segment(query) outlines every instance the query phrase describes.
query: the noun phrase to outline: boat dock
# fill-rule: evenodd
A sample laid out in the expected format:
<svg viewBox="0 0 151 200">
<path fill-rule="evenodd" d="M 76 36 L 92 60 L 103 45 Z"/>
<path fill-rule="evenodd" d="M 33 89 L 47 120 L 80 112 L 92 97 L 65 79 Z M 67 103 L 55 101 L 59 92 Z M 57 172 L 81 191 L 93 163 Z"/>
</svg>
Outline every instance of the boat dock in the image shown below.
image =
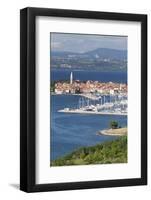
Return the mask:
<svg viewBox="0 0 151 200">
<path fill-rule="evenodd" d="M 123 116 L 127 116 L 127 96 L 119 96 L 121 95 L 114 96 L 112 97 L 111 95 L 107 96 L 103 95 L 105 96 L 98 96 L 100 97 L 96 100 L 93 100 L 87 97 L 80 97 L 78 101 L 78 106 L 77 104 L 76 108 L 69 108 L 67 107 L 63 109 L 58 111 L 58 112 L 67 113 L 87 114 L 91 114 L 108 115 L 114 115 Z"/>
<path fill-rule="evenodd" d="M 105 115 L 114 115 L 123 116 L 127 116 L 127 112 L 110 112 L 106 111 L 108 112 L 94 111 L 90 111 L 79 109 L 61 109 L 63 110 L 58 110 L 58 112 L 65 113 L 80 114 L 90 114 Z"/>
</svg>

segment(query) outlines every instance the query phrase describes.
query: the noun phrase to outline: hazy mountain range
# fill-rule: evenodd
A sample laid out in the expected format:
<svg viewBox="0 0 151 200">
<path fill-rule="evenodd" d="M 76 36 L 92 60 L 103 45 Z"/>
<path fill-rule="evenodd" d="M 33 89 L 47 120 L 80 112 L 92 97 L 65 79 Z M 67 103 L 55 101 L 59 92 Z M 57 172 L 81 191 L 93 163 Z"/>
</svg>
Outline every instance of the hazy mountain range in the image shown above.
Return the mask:
<svg viewBox="0 0 151 200">
<path fill-rule="evenodd" d="M 122 50 L 103 48 L 99 48 L 94 50 L 83 53 L 79 53 L 63 51 L 51 51 L 51 63 L 52 67 L 58 68 L 72 68 L 88 70 L 92 69 L 104 71 L 122 71 L 127 69 L 127 50 Z"/>
</svg>

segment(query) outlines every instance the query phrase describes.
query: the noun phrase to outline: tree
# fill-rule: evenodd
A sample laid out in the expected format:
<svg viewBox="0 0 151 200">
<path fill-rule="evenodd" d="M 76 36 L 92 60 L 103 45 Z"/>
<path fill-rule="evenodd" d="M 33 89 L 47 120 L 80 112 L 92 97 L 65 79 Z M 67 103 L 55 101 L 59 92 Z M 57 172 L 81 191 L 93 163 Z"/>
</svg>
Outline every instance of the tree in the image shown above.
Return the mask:
<svg viewBox="0 0 151 200">
<path fill-rule="evenodd" d="M 110 122 L 110 126 L 112 129 L 116 129 L 118 126 L 118 122 L 116 121 L 112 121 Z"/>
</svg>

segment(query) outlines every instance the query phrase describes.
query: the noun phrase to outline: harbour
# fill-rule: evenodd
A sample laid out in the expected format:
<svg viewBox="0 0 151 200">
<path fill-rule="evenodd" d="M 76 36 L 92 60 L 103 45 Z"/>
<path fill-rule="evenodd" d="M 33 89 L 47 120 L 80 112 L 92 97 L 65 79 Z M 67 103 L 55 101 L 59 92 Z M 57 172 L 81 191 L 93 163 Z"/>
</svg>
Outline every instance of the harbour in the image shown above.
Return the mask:
<svg viewBox="0 0 151 200">
<path fill-rule="evenodd" d="M 78 113 L 79 114 L 91 114 L 106 115 L 112 115 L 125 116 L 128 114 L 126 113 L 122 113 L 118 112 L 120 113 L 116 112 L 117 113 L 113 112 L 105 112 L 91 111 L 86 111 L 79 109 L 71 110 L 73 109 L 69 110 L 64 109 L 62 110 L 57 111 L 59 112 L 66 113 L 70 113 L 74 114 Z"/>
<path fill-rule="evenodd" d="M 121 112 L 118 107 L 120 104 L 121 110 L 126 109 L 127 99 L 127 95 L 123 94 L 98 93 L 94 91 L 86 93 L 88 92 L 78 94 L 74 93 L 63 93 L 59 94 L 55 93 L 51 93 L 50 98 L 51 107 L 50 114 L 50 124 L 52 125 L 50 128 L 50 141 L 51 145 L 50 154 L 50 160 L 54 160 L 71 152 L 80 147 L 93 145 L 107 141 L 114 140 L 118 136 L 106 135 L 97 135 L 98 131 L 107 129 L 111 120 L 116 120 L 122 128 L 123 127 L 127 126 L 127 113 Z M 126 73 L 110 73 L 94 72 L 94 73 L 79 71 L 73 71 L 72 79 L 75 80 L 77 77 L 81 83 L 84 80 L 89 80 L 90 78 L 94 81 L 97 81 L 99 77 L 106 83 L 109 81 L 125 84 L 127 79 L 126 77 Z M 55 72 L 55 77 L 52 70 L 51 73 L 51 77 L 58 78 L 64 82 L 70 77 L 71 71 L 60 71 Z M 121 76 L 122 78 L 124 82 L 121 82 Z M 62 78 L 65 77 L 65 80 Z M 74 80 L 73 82 L 71 83 L 74 84 Z M 92 84 L 92 82 L 89 83 Z M 95 110 L 98 109 L 98 111 Z"/>
<path fill-rule="evenodd" d="M 80 95 L 81 96 L 82 96 L 78 101 L 77 108 L 70 108 L 66 107 L 63 109 L 57 111 L 59 112 L 66 113 L 70 113 L 77 114 L 75 113 L 84 114 L 89 114 L 108 115 L 116 115 L 127 116 L 127 95 L 116 95 L 98 96 L 97 97 L 93 95 L 93 98 L 92 95 L 89 97 L 89 94 L 84 96 Z"/>
<path fill-rule="evenodd" d="M 63 108 L 65 109 L 58 110 L 58 112 L 70 113 L 89 114 L 111 115 L 127 115 L 127 85 L 125 84 L 114 83 L 112 82 L 104 83 L 96 81 L 91 81 L 89 80 L 85 83 L 78 80 L 73 81 L 73 73 L 71 70 L 69 82 L 59 82 L 55 83 L 54 88 L 54 92 L 58 94 L 73 94 L 81 96 L 77 105 L 75 109 L 73 108 L 71 109 L 67 107 Z"/>
<path fill-rule="evenodd" d="M 77 103 L 82 96 L 75 95 L 69 94 L 71 95 L 51 95 L 51 114 L 50 118 L 52 126 L 50 128 L 50 132 L 51 138 L 50 136 L 51 147 L 50 156 L 52 160 L 56 159 L 71 152 L 80 147 L 94 145 L 105 141 L 112 140 L 116 139 L 116 136 L 108 135 L 99 135 L 97 134 L 99 130 L 104 130 L 108 128 L 110 121 L 114 120 L 118 121 L 119 125 L 123 127 L 127 126 L 127 115 L 116 115 L 102 114 L 96 114 L 90 111 L 85 113 L 81 113 L 63 112 L 58 112 L 59 110 L 63 110 L 66 106 L 70 109 L 76 109 Z"/>
</svg>

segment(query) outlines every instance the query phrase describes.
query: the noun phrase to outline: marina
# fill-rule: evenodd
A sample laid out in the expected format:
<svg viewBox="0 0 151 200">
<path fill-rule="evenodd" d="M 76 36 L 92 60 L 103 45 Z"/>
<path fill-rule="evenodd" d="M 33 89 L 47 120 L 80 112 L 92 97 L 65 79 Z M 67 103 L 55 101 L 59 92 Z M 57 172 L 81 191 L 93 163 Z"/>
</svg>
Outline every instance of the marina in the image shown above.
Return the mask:
<svg viewBox="0 0 151 200">
<path fill-rule="evenodd" d="M 94 98 L 92 98 L 92 94 L 90 99 L 88 95 L 80 97 L 78 103 L 77 108 L 69 108 L 67 107 L 58 111 L 58 112 L 67 113 L 89 114 L 108 115 L 122 115 L 126 116 L 127 114 L 127 96 L 126 94 L 122 95 L 121 94 L 119 95 L 103 95 L 105 96 L 94 95 Z"/>
<path fill-rule="evenodd" d="M 119 126 L 123 127 L 127 127 L 127 115 L 115 115 L 113 112 L 112 115 L 102 113 L 104 114 L 95 113 L 91 111 L 83 112 L 85 111 L 79 111 L 79 113 L 74 109 L 78 109 L 79 103 L 81 96 L 75 95 L 69 94 L 71 95 L 51 95 L 51 118 L 50 118 L 52 126 L 50 127 L 51 131 L 51 156 L 50 154 L 52 160 L 56 159 L 71 152 L 80 147 L 85 146 L 89 146 L 106 141 L 114 140 L 117 136 L 97 134 L 99 130 L 100 131 L 105 130 L 109 128 L 110 121 L 114 120 L 118 122 Z M 89 101 L 90 105 L 93 101 L 93 104 L 101 102 L 101 100 L 95 102 L 90 99 Z M 62 112 L 61 112 L 65 108 L 70 108 Z M 108 98 L 106 95 L 106 102 Z M 102 99 L 102 104 L 103 102 L 104 96 Z M 86 107 L 86 100 L 85 105 Z"/>
<path fill-rule="evenodd" d="M 97 134 L 99 132 L 105 130 L 109 128 L 109 123 L 113 120 L 118 121 L 119 126 L 123 127 L 127 126 L 127 73 L 111 72 L 104 72 L 72 71 L 63 71 L 51 71 L 51 78 L 52 82 L 55 81 L 54 89 L 51 93 L 51 99 L 50 97 L 51 107 L 50 119 L 52 126 L 50 128 L 51 139 L 50 144 L 51 144 L 50 159 L 54 160 L 71 152 L 81 147 L 94 145 L 108 141 L 114 140 L 118 136 L 113 135 L 109 135 Z M 80 93 L 76 93 L 77 88 L 80 88 Z"/>
</svg>

